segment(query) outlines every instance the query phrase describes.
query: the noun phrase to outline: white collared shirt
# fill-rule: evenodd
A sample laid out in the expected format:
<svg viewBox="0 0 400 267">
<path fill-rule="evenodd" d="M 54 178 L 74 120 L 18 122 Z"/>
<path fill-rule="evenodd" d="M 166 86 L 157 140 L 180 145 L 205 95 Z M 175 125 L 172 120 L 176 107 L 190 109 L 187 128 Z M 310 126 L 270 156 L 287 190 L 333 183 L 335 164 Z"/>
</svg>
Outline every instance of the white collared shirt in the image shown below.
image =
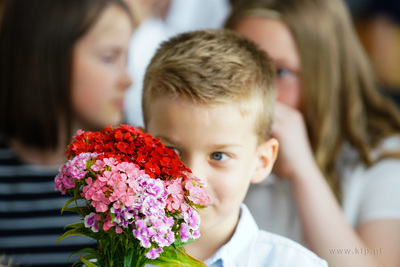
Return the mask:
<svg viewBox="0 0 400 267">
<path fill-rule="evenodd" d="M 210 258 L 204 262 L 210 267 L 231 267 L 236 266 L 240 267 L 275 266 L 299 267 L 328 266 L 327 263 L 312 252 L 299 244 L 287 238 L 261 230 L 258 227 L 246 205 L 242 203 L 240 219 L 234 234 L 228 243 L 222 247 Z"/>
<path fill-rule="evenodd" d="M 400 220 L 400 160 L 396 158 L 385 158 L 369 167 L 365 166 L 356 150 L 348 145 L 345 145 L 337 163 L 342 191 L 342 209 L 347 221 L 352 227 L 356 228 L 365 223 L 376 220 L 389 219 Z M 251 211 L 258 225 L 261 229 L 287 237 L 304 245 L 301 223 L 291 186 L 288 180 L 278 178 L 272 174 L 260 184 L 251 184 L 248 192 L 244 201 Z M 381 145 L 374 150 L 372 156 L 377 157 L 383 151 L 391 151 L 395 152 L 400 150 L 400 136 L 394 136 L 384 140 Z"/>
</svg>

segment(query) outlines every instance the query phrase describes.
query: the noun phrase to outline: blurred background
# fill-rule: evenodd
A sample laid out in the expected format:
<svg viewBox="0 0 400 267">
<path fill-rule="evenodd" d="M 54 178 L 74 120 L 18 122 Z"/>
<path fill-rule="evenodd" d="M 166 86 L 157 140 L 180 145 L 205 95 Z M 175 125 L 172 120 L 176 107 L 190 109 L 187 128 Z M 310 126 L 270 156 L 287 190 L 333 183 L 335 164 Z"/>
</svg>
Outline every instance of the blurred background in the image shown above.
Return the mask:
<svg viewBox="0 0 400 267">
<path fill-rule="evenodd" d="M 141 93 L 142 81 L 145 69 L 160 42 L 180 32 L 205 28 L 217 28 L 222 26 L 233 5 L 253 0 L 126 0 L 132 7 L 135 17 L 140 19 L 136 22 L 139 26 L 133 36 L 129 60 L 130 73 L 134 81 L 132 87 L 128 90 L 125 105 L 125 114 L 127 123 L 137 126 L 143 126 L 141 107 Z M 370 58 L 379 80 L 382 91 L 394 100 L 400 107 L 400 0 L 344 0 L 348 6 L 358 35 Z"/>
<path fill-rule="evenodd" d="M 358 35 L 366 50 L 372 62 L 379 80 L 382 84 L 383 88 L 387 90 L 394 98 L 400 104 L 400 0 L 345 0 L 351 12 Z"/>
<path fill-rule="evenodd" d="M 125 0 L 130 5 L 137 20 L 138 28 L 133 37 L 129 62 L 131 75 L 134 81 L 132 87 L 128 90 L 126 100 L 126 117 L 127 123 L 137 126 L 142 126 L 140 99 L 142 80 L 146 67 L 159 43 L 180 32 L 205 28 L 217 28 L 222 26 L 231 9 L 232 5 L 251 0 Z M 400 0 L 344 0 L 348 6 L 353 18 L 354 24 L 359 37 L 367 52 L 373 65 L 382 88 L 400 107 Z M 7 0 L 0 0 L 0 17 L 4 6 Z"/>
</svg>

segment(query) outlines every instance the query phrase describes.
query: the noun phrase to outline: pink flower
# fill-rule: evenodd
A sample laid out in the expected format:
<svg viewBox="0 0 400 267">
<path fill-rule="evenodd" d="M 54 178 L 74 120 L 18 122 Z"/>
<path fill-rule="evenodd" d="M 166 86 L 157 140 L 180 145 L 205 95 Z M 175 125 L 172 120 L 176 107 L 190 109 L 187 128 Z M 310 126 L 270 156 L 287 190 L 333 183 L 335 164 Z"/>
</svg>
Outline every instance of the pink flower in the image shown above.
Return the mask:
<svg viewBox="0 0 400 267">
<path fill-rule="evenodd" d="M 118 161 L 114 158 L 104 158 L 103 160 L 105 164 L 111 167 L 112 166 L 114 166 L 118 164 Z"/>
<path fill-rule="evenodd" d="M 110 171 L 104 171 L 103 173 L 98 175 L 97 177 L 99 181 L 103 182 L 108 183 L 108 182 L 111 177 L 113 173 Z"/>
<path fill-rule="evenodd" d="M 96 160 L 95 165 L 94 163 L 91 167 L 92 170 L 97 172 L 99 171 L 103 171 L 105 166 L 105 165 L 104 161 L 100 160 Z"/>
<path fill-rule="evenodd" d="M 97 212 L 106 212 L 108 210 L 108 206 L 102 202 L 93 201 L 92 204 L 95 207 Z"/>
<path fill-rule="evenodd" d="M 110 215 L 107 215 L 105 219 L 104 218 L 103 229 L 104 231 L 108 231 L 111 228 L 117 225 L 116 224 L 116 223 L 111 221 L 111 219 Z M 122 230 L 121 231 L 122 233 Z"/>
<path fill-rule="evenodd" d="M 117 226 L 116 227 L 115 231 L 117 234 L 121 234 L 123 231 L 121 227 Z"/>
<path fill-rule="evenodd" d="M 195 204 L 198 204 L 206 206 L 210 201 L 205 189 L 197 185 L 195 185 L 190 181 L 185 184 L 185 189 L 187 189 L 189 193 L 188 198 L 190 200 Z"/>
<path fill-rule="evenodd" d="M 168 192 L 170 196 L 167 200 L 167 210 L 170 211 L 186 211 L 188 207 L 184 204 L 185 202 L 185 196 L 184 198 L 185 193 L 182 188 L 182 180 L 180 177 L 179 179 L 173 180 L 167 187 L 167 192 Z"/>
<path fill-rule="evenodd" d="M 65 195 L 67 189 L 75 188 L 75 184 L 74 181 L 63 173 L 59 173 L 55 178 L 55 189 L 61 191 L 62 194 Z"/>
<path fill-rule="evenodd" d="M 127 173 L 131 173 L 136 176 L 140 176 L 141 175 L 136 175 L 140 173 L 140 169 L 136 164 L 127 162 L 124 162 L 120 163 L 111 169 L 114 171 L 114 169 L 119 171 Z M 146 172 L 142 171 L 144 175 L 144 173 Z"/>
</svg>

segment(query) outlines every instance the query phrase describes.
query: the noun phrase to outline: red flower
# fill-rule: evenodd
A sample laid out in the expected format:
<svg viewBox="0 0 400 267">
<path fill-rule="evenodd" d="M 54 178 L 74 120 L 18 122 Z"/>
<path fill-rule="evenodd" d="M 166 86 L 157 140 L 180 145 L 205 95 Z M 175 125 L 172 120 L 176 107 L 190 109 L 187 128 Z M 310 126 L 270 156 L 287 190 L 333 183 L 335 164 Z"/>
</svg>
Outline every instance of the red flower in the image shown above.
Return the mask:
<svg viewBox="0 0 400 267">
<path fill-rule="evenodd" d="M 149 175 L 153 178 L 160 178 L 164 180 L 176 179 L 180 177 L 186 178 L 186 173 L 191 172 L 179 159 L 178 155 L 172 150 L 166 147 L 160 142 L 158 138 L 154 138 L 150 135 L 142 132 L 132 126 L 124 125 L 120 125 L 119 127 L 113 128 L 109 126 L 98 132 L 88 132 L 79 131 L 69 146 L 66 152 L 68 159 L 81 153 L 94 152 L 101 154 L 99 157 L 101 159 L 105 157 L 109 158 L 112 157 L 116 159 L 120 162 L 125 161 L 135 163 Z"/>
</svg>

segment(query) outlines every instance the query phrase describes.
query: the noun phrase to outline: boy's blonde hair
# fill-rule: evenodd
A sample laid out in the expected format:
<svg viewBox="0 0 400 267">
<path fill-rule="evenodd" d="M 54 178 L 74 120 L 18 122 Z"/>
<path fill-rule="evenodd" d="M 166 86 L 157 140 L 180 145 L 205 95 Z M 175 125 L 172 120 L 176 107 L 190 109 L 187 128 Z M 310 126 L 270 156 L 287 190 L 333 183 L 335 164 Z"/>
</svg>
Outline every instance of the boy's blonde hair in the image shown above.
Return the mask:
<svg viewBox="0 0 400 267">
<path fill-rule="evenodd" d="M 189 99 L 195 104 L 209 105 L 230 103 L 238 105 L 242 114 L 254 114 L 255 122 L 255 132 L 260 142 L 268 138 L 272 123 L 273 107 L 276 98 L 275 81 L 275 74 L 272 62 L 268 55 L 249 40 L 230 30 L 223 29 L 205 30 L 184 33 L 170 39 L 162 44 L 152 59 L 147 69 L 144 81 L 142 104 L 145 125 L 149 122 L 150 106 L 155 99 L 162 97 L 181 98 Z"/>
</svg>

